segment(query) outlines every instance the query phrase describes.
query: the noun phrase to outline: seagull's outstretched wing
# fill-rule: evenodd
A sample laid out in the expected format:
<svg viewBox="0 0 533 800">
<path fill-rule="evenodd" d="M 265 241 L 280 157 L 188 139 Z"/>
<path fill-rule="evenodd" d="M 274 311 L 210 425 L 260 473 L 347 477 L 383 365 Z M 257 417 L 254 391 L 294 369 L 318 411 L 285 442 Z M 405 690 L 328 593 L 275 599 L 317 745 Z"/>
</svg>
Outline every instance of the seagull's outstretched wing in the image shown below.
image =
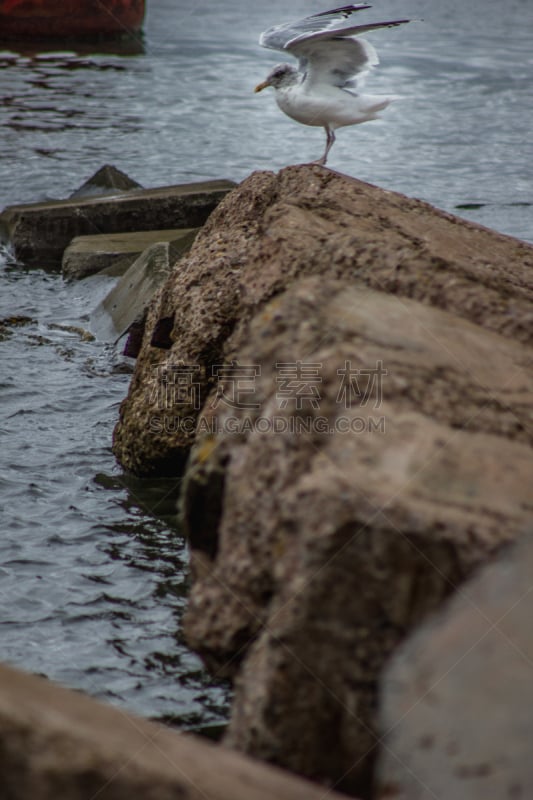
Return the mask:
<svg viewBox="0 0 533 800">
<path fill-rule="evenodd" d="M 292 46 L 289 51 L 299 59 L 299 71 L 303 73 L 306 85 L 327 84 L 337 86 L 341 88 L 355 86 L 355 81 L 350 80 L 356 76 L 360 79 L 372 67 L 379 63 L 379 58 L 373 46 L 367 41 L 348 38 L 340 38 L 331 40 L 304 40 Z"/>
<path fill-rule="evenodd" d="M 261 35 L 259 43 L 264 47 L 288 52 L 299 59 L 299 70 L 304 73 L 307 84 L 326 83 L 341 87 L 349 86 L 352 76 L 360 76 L 379 61 L 375 48 L 364 40 L 349 38 L 363 33 L 381 28 L 392 27 L 407 23 L 406 19 L 360 25 L 345 24 L 353 13 L 372 7 L 365 4 L 347 6 L 311 16 L 296 22 L 283 24 L 269 29 Z"/>
<path fill-rule="evenodd" d="M 314 34 L 339 35 L 335 32 L 342 29 L 344 23 L 356 12 L 371 8 L 366 4 L 350 5 L 310 16 L 297 21 L 274 26 L 261 34 L 259 42 L 261 46 L 271 49 L 285 51 L 291 42 L 301 37 L 305 38 Z"/>
</svg>

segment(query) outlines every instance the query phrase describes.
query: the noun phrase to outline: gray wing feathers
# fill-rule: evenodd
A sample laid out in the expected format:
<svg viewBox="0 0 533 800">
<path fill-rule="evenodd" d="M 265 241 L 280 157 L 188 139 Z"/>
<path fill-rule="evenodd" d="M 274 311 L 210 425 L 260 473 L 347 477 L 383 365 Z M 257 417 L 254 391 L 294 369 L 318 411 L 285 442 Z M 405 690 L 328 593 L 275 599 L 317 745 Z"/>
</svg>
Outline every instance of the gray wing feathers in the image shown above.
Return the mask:
<svg viewBox="0 0 533 800">
<path fill-rule="evenodd" d="M 398 26 L 410 21 L 405 19 L 359 25 L 346 24 L 354 12 L 371 8 L 365 4 L 346 6 L 311 16 L 295 22 L 279 25 L 269 29 L 262 34 L 259 41 L 260 45 L 266 48 L 289 52 L 299 59 L 299 70 L 304 73 L 307 84 L 326 83 L 345 88 L 352 76 L 359 75 L 378 63 L 379 59 L 373 46 L 364 40 L 350 38 L 366 32 L 382 28 Z"/>
<path fill-rule="evenodd" d="M 332 30 L 320 31 L 313 33 L 303 33 L 288 41 L 285 45 L 283 49 L 291 51 L 295 45 L 302 41 L 310 42 L 320 40 L 328 40 L 347 37 L 354 36 L 378 29 L 388 27 L 393 27 L 407 23 L 411 20 L 394 20 L 391 21 L 354 26 L 345 26 Z"/>
<path fill-rule="evenodd" d="M 307 17 L 298 21 L 275 26 L 262 33 L 258 43 L 265 48 L 279 50 L 292 50 L 293 46 L 302 41 L 339 38 L 356 35 L 380 28 L 397 26 L 410 21 L 405 19 L 362 25 L 351 25 L 346 23 L 353 13 L 371 8 L 371 6 L 364 4 L 347 6 Z"/>
<path fill-rule="evenodd" d="M 287 49 L 287 44 L 297 38 L 323 32 L 329 35 L 334 35 L 336 31 L 342 29 L 344 23 L 354 12 L 371 8 L 367 3 L 347 6 L 307 17 L 298 21 L 279 25 L 271 28 L 261 34 L 259 42 L 261 46 L 271 49 L 282 50 Z"/>
<path fill-rule="evenodd" d="M 379 63 L 377 53 L 371 44 L 363 40 L 339 38 L 325 41 L 305 40 L 290 47 L 290 52 L 300 59 L 299 69 L 306 74 L 306 81 L 308 85 L 324 82 L 341 87 L 345 86 L 353 76 L 360 75 Z"/>
</svg>

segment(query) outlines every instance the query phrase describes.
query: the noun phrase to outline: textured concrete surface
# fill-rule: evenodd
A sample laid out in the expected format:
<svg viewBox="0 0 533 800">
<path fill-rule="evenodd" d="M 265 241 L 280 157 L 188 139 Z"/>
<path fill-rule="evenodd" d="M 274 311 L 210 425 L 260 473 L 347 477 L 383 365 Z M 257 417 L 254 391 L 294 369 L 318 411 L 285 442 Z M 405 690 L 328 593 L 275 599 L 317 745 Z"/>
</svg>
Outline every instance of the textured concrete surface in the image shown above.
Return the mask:
<svg viewBox="0 0 533 800">
<path fill-rule="evenodd" d="M 235 363 L 257 366 L 253 393 L 241 398 L 259 408 L 234 408 L 219 397 L 231 397 L 232 381 L 215 388 L 204 406 L 184 485 L 183 513 L 192 553 L 193 581 L 185 623 L 188 640 L 215 672 L 236 677 L 236 690 L 227 742 L 235 747 L 352 792 L 367 795 L 377 740 L 375 713 L 378 675 L 395 646 L 504 543 L 520 536 L 531 515 L 533 384 L 531 349 L 454 316 L 410 300 L 319 278 L 301 280 L 265 307 L 233 336 Z M 280 364 L 314 364 L 308 383 L 317 392 L 305 394 L 301 409 L 280 379 Z M 351 399 L 343 393 L 349 373 L 355 381 Z M 292 368 L 293 382 L 302 384 L 302 375 Z"/>
<path fill-rule="evenodd" d="M 389 800 L 422 800 L 467 798 L 471 800 L 524 800 L 533 796 L 533 764 L 531 760 L 533 676 L 533 536 L 529 534 L 463 586 L 442 612 L 409 639 L 394 658 L 383 679 L 380 731 L 385 738 L 378 770 L 377 797 Z"/>
<path fill-rule="evenodd" d="M 197 231 L 189 231 L 170 241 L 159 241 L 148 247 L 133 263 L 105 298 L 92 318 L 106 316 L 112 324 L 115 339 L 127 331 L 134 321 L 144 316 L 147 307 L 156 290 L 168 276 L 181 251 L 189 249 Z M 178 232 L 173 231 L 175 237 Z"/>
<path fill-rule="evenodd" d="M 171 729 L 145 721 L 122 710 L 101 704 L 81 694 L 61 688 L 47 681 L 0 665 L 0 763 L 2 800 L 130 800 L 135 797 L 144 800 L 290 800 L 323 800 L 323 789 L 196 737 L 179 734 Z M 330 800 L 341 797 L 333 792 Z"/>
<path fill-rule="evenodd" d="M 141 231 L 125 233 L 103 234 L 92 236 L 75 237 L 64 252 L 62 260 L 62 271 L 65 279 L 80 279 L 104 270 L 110 275 L 123 275 L 140 255 L 149 247 L 159 242 L 174 243 L 174 254 L 175 260 L 191 246 L 198 229 L 171 229 L 167 230 Z"/>
<path fill-rule="evenodd" d="M 159 230 L 174 228 L 194 228 L 203 225 L 209 215 L 226 194 L 235 186 L 232 182 L 224 180 L 214 180 L 189 184 L 123 192 L 110 196 L 9 206 L 0 215 L 0 226 L 4 235 L 12 244 L 16 257 L 27 266 L 55 270 L 60 269 L 63 252 L 74 237 L 108 233 Z"/>
<path fill-rule="evenodd" d="M 522 342 L 532 342 L 533 247 L 435 209 L 428 204 L 395 194 L 317 166 L 287 167 L 278 174 L 254 173 L 223 201 L 210 218 L 180 269 L 172 274 L 155 299 L 147 320 L 147 330 L 133 381 L 115 433 L 115 453 L 125 468 L 141 474 L 180 469 L 193 439 L 188 431 L 177 429 L 163 436 L 149 426 L 155 409 L 149 398 L 163 392 L 167 371 L 180 364 L 197 365 L 202 401 L 210 391 L 212 366 L 230 355 L 226 342 L 236 324 L 248 322 L 262 304 L 291 285 L 297 278 L 314 275 L 342 280 L 345 286 L 364 285 L 390 294 L 416 299 L 427 305 L 444 309 L 483 327 Z M 160 319 L 173 319 L 172 348 L 164 352 L 151 347 L 151 333 Z M 184 416 L 198 415 L 199 408 L 183 408 Z"/>
</svg>

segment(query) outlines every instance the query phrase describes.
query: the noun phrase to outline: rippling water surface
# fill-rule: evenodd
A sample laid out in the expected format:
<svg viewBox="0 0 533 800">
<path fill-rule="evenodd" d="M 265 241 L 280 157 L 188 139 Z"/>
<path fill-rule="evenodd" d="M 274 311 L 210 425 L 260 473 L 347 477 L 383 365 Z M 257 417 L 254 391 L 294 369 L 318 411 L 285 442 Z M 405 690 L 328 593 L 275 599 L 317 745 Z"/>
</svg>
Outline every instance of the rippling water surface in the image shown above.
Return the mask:
<svg viewBox="0 0 533 800">
<path fill-rule="evenodd" d="M 183 643 L 179 625 L 186 591 L 187 553 L 174 516 L 176 485 L 165 481 L 147 483 L 126 477 L 114 462 L 109 445 L 120 402 L 127 390 L 131 366 L 110 344 L 88 337 L 89 313 L 110 285 L 98 279 L 66 286 L 59 276 L 24 269 L 0 255 L 0 318 L 8 318 L 1 335 L 0 618 L 1 658 L 153 717 L 173 717 L 185 728 L 223 722 L 227 707 L 227 688 L 211 680 Z M 257 32 L 277 22 L 323 9 L 328 3 L 300 0 L 251 4 L 242 0 L 191 2 L 150 0 L 142 53 L 122 54 L 73 50 L 66 44 L 59 52 L 0 45 L 1 132 L 0 205 L 68 195 L 104 163 L 112 163 L 146 186 L 219 177 L 241 180 L 254 169 L 272 169 L 318 157 L 323 148 L 323 131 L 297 125 L 278 112 L 272 96 L 253 94 L 253 87 L 280 58 L 256 46 Z M 422 199 L 510 234 L 533 242 L 532 50 L 533 6 L 528 0 L 475 0 L 467 4 L 454 0 L 378 0 L 374 18 L 417 17 L 424 21 L 371 35 L 383 62 L 368 83 L 371 92 L 400 94 L 404 98 L 384 113 L 382 122 L 341 130 L 331 156 L 331 167 Z"/>
<path fill-rule="evenodd" d="M 225 687 L 210 680 L 180 638 L 180 620 L 186 592 L 187 555 L 175 518 L 176 481 L 143 481 L 126 477 L 115 465 L 109 446 L 119 403 L 127 391 L 131 366 L 109 345 L 90 339 L 87 312 L 109 285 L 96 279 L 65 286 L 55 275 L 5 268 L 2 277 L 0 316 L 5 320 L 0 350 L 3 365 L 0 383 L 2 451 L 0 549 L 0 634 L 2 659 L 126 706 L 150 717 L 174 717 L 184 727 L 206 726 L 224 720 L 227 700 Z"/>
<path fill-rule="evenodd" d="M 124 57 L 105 54 L 62 52 L 0 51 L 0 84 L 3 103 L 0 173 L 0 200 L 4 203 L 65 196 L 103 164 L 110 161 L 147 186 L 215 177 L 243 178 L 255 169 L 272 169 L 319 157 L 323 147 L 323 130 L 299 126 L 278 111 L 271 92 L 253 95 L 253 87 L 282 56 L 257 46 L 257 33 L 267 26 L 327 7 L 323 0 L 272 0 L 268 3 L 233 0 L 215 1 L 149 0 L 144 55 Z M 363 13 L 374 19 L 409 17 L 424 20 L 369 35 L 381 55 L 381 64 L 368 81 L 369 92 L 398 94 L 403 98 L 384 112 L 382 121 L 341 130 L 330 158 L 332 167 L 380 185 L 425 199 L 448 210 L 453 210 L 513 235 L 533 241 L 532 187 L 533 157 L 532 117 L 533 99 L 533 4 L 528 0 L 470 0 L 376 0 L 374 9 Z"/>
</svg>

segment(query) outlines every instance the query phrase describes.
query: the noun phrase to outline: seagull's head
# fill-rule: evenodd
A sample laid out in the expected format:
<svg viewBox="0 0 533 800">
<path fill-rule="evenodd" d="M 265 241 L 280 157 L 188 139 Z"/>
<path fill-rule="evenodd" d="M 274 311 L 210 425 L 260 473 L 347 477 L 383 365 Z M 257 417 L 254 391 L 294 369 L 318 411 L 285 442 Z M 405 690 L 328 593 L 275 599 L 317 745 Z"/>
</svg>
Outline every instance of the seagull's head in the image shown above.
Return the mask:
<svg viewBox="0 0 533 800">
<path fill-rule="evenodd" d="M 277 89 L 288 87 L 297 81 L 298 72 L 296 68 L 289 64 L 280 64 L 273 68 L 273 69 L 264 81 L 255 87 L 255 92 L 259 92 L 268 87 L 271 86 Z"/>
</svg>

